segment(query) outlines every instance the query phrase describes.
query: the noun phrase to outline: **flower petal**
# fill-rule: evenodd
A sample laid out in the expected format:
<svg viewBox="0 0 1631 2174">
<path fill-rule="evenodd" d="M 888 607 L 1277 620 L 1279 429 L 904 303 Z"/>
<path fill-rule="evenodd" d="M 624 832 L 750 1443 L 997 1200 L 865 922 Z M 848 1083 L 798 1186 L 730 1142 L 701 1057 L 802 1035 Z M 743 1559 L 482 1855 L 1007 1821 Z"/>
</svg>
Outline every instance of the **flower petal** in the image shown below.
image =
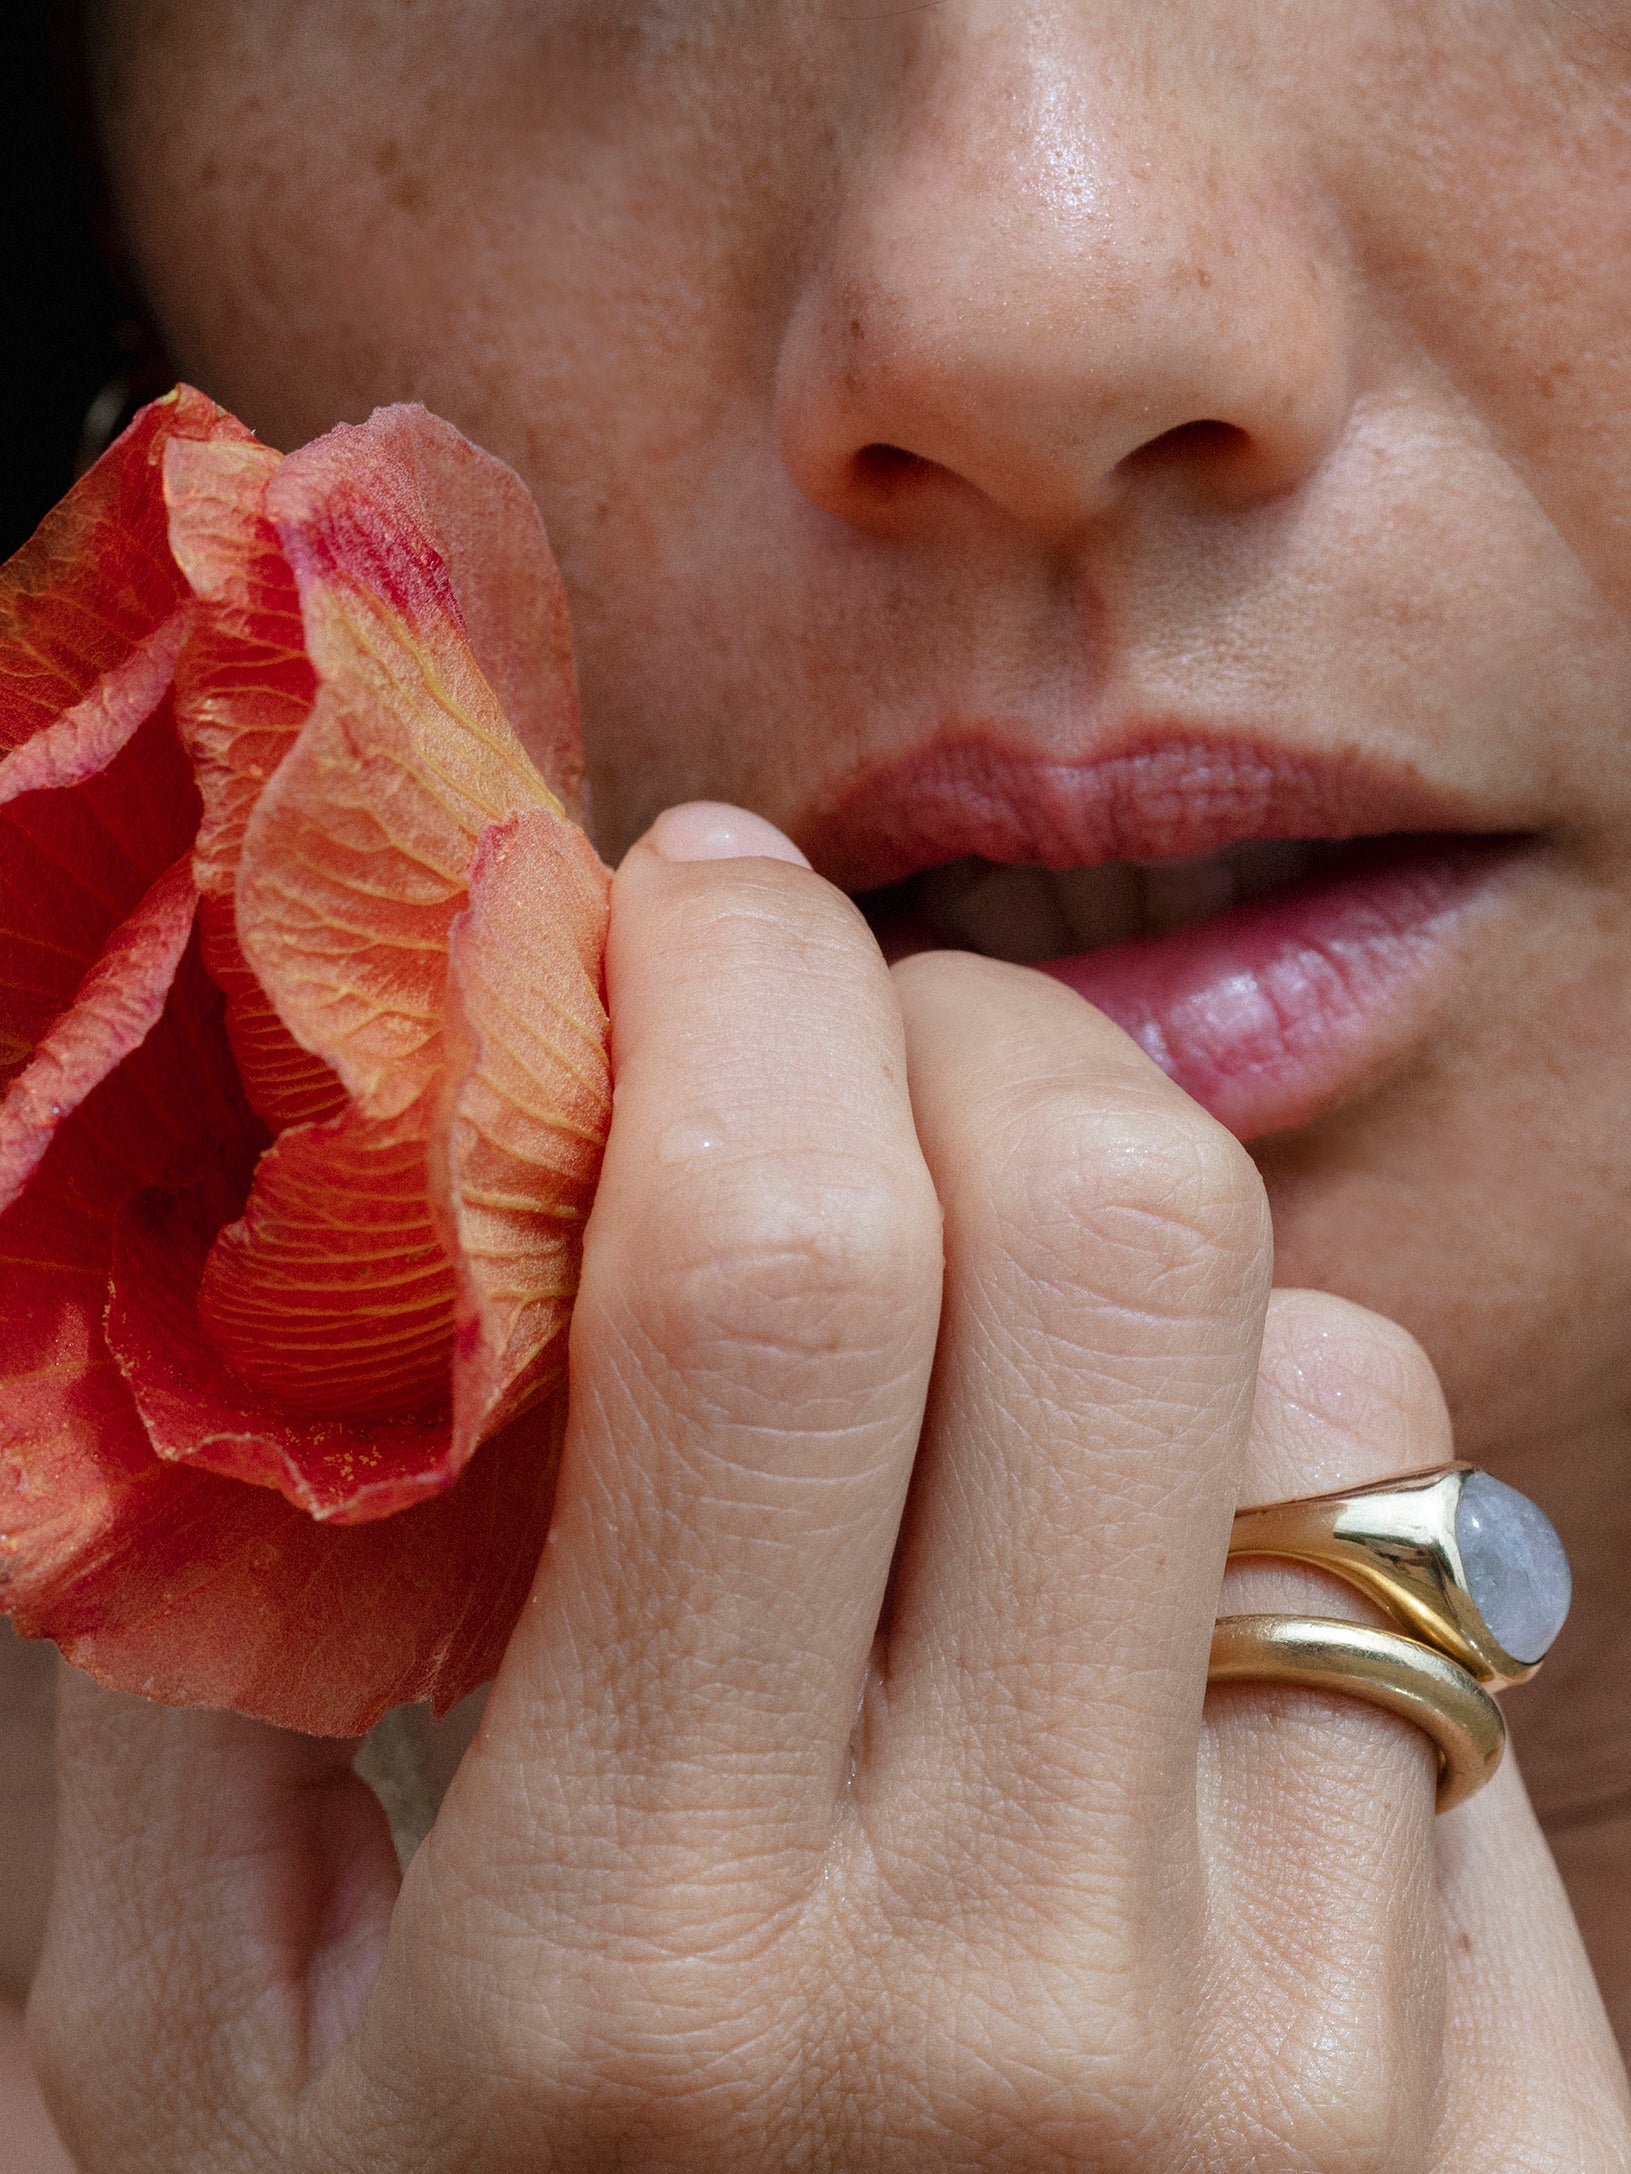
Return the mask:
<svg viewBox="0 0 1631 2174">
<path fill-rule="evenodd" d="M 161 877 L 112 937 L 80 985 L 73 1002 L 52 1025 L 0 1100 L 0 1214 L 10 1207 L 43 1158 L 58 1127 L 146 1037 L 162 1016 L 183 952 L 191 936 L 196 898 L 190 864 L 183 858 Z"/>
<path fill-rule="evenodd" d="M 487 572 L 505 562 L 503 523 L 525 516 L 518 553 L 523 567 L 545 550 L 534 512 L 516 480 L 425 416 L 398 411 L 331 435 L 285 461 L 267 484 L 267 503 L 299 583 L 306 639 L 320 686 L 309 717 L 245 826 L 237 879 L 237 934 L 250 971 L 296 1039 L 333 1066 L 355 1101 L 345 1120 L 284 1135 L 258 1171 L 244 1219 L 221 1236 L 202 1282 L 200 1314 L 223 1357 L 257 1390 L 297 1411 L 351 1419 L 447 1410 L 456 1289 L 448 1202 L 432 1202 L 426 1150 L 443 1086 L 448 941 L 483 831 L 518 809 L 536 812 L 565 840 L 565 820 L 479 668 L 441 539 L 451 534 L 476 618 L 496 630 L 513 594 L 478 595 Z M 483 1387 L 467 1369 L 462 1423 L 426 1462 L 425 1477 L 445 1486 L 515 1398 L 506 1392 L 538 1355 L 527 1330 L 492 1316 L 479 1330 Z M 606 881 L 580 832 L 556 846 L 558 909 L 569 868 L 597 975 Z M 570 1292 L 558 1260 L 516 1306 L 556 1305 L 548 1336 L 557 1334 Z M 555 674 L 555 709 L 576 720 L 569 665 L 557 642 L 538 666 Z M 514 644 L 497 651 L 512 676 L 521 672 Z M 487 1301 L 466 1296 L 472 1319 Z"/>
<path fill-rule="evenodd" d="M 205 1186 L 180 1194 L 151 1190 L 134 1195 L 121 1212 L 114 1240 L 107 1336 L 158 1456 L 258 1486 L 275 1488 L 311 1518 L 355 1523 L 390 1514 L 445 1488 L 446 1421 L 388 1421 L 357 1425 L 319 1413 L 292 1416 L 284 1399 L 260 1396 L 217 1356 L 199 1321 L 200 1281 L 223 1218 L 219 1194 Z"/>
<path fill-rule="evenodd" d="M 308 652 L 318 671 L 319 695 L 298 742 L 266 789 L 247 828 L 238 880 L 238 935 L 248 962 L 297 1040 L 329 1062 L 370 1117 L 393 1118 L 438 1086 L 447 937 L 482 830 L 523 807 L 557 808 L 477 665 L 451 581 L 433 541 L 431 516 L 399 464 L 401 433 L 372 424 L 337 430 L 286 459 L 268 487 L 268 504 L 300 587 Z M 424 417 L 422 427 L 432 440 L 448 429 Z"/>
<path fill-rule="evenodd" d="M 179 607 L 120 662 L 106 670 L 83 699 L 0 760 L 0 807 L 24 793 L 77 786 L 106 768 L 161 702 L 169 689 L 187 630 L 187 612 Z"/>
<path fill-rule="evenodd" d="M 294 1041 L 243 956 L 236 935 L 235 902 L 230 896 L 206 895 L 199 902 L 199 922 L 206 968 L 227 999 L 226 1030 L 249 1105 L 274 1134 L 299 1125 L 319 1123 L 338 1116 L 349 1107 L 350 1098 L 333 1070 Z"/>
<path fill-rule="evenodd" d="M 157 465 L 172 438 L 246 440 L 244 427 L 196 392 L 184 388 L 144 410 L 0 572 L 0 1085 L 15 1075 L 66 1005 L 112 933 L 190 841 L 198 803 L 165 700 L 191 611 L 189 590 L 171 554 Z"/>
<path fill-rule="evenodd" d="M 267 488 L 283 457 L 259 443 L 174 441 L 164 448 L 163 477 L 171 549 L 197 600 L 177 676 L 177 722 L 204 801 L 196 853 L 199 887 L 207 896 L 230 892 L 249 814 L 269 778 L 294 744 L 315 696 L 316 678 L 305 653 L 298 592 L 266 509 Z"/>
<path fill-rule="evenodd" d="M 0 750 L 15 751 L 77 710 L 104 763 L 164 691 L 162 680 L 143 709 L 127 684 L 121 697 L 114 690 L 152 638 L 188 601 L 188 591 L 168 547 L 166 516 L 154 469 L 170 437 L 248 439 L 246 428 L 191 388 L 182 387 L 146 408 L 48 516 L 0 574 Z M 94 723 L 99 689 L 105 697 L 106 723 Z"/>
<path fill-rule="evenodd" d="M 165 702 L 100 773 L 71 790 L 29 791 L 0 808 L 0 1089 L 20 1072 L 54 1022 L 73 1003 L 76 991 L 109 940 L 163 872 L 188 850 L 197 818 L 197 797 Z"/>
<path fill-rule="evenodd" d="M 278 488 L 275 509 L 290 557 L 312 569 L 325 555 L 351 578 L 389 594 L 404 572 L 399 536 L 422 538 L 444 570 L 475 662 L 534 767 L 573 820 L 582 821 L 583 755 L 570 625 L 563 585 L 534 500 L 517 473 L 417 404 L 378 409 L 361 429 L 338 429 L 292 456 L 296 467 Z M 368 485 L 370 512 L 346 519 L 359 479 Z M 309 512 L 320 503 L 324 509 L 314 527 Z"/>
<path fill-rule="evenodd" d="M 68 1658 L 115 1688 L 181 1705 L 232 1707 L 286 1727 L 336 1735 L 360 1733 L 398 1702 L 430 1698 L 441 1711 L 493 1675 L 531 1580 L 549 1520 L 560 1410 L 538 1411 L 494 1442 L 457 1488 L 400 1516 L 348 1530 L 315 1522 L 271 1491 L 158 1460 L 101 1332 L 115 1213 L 138 1186 L 189 1187 L 212 1163 L 241 1161 L 255 1137 L 236 1094 L 214 994 L 193 950 L 184 960 L 161 1024 L 60 1129 L 27 1192 L 0 1220 L 0 1602 L 25 1635 L 54 1637 Z"/>
<path fill-rule="evenodd" d="M 199 1313 L 216 1348 L 243 1378 L 293 1412 L 351 1418 L 420 1412 L 446 1418 L 455 1290 L 453 1269 L 429 1204 L 425 1158 L 426 1114 L 415 1107 L 401 1119 L 378 1122 L 353 1109 L 334 1122 L 286 1131 L 259 1164 L 243 1220 L 222 1231 L 203 1283 Z"/>
<path fill-rule="evenodd" d="M 52 1637 L 69 1660 L 110 1687 L 179 1706 L 229 1708 L 287 1728 L 335 1737 L 362 1734 L 396 1704 L 428 1700 L 439 1714 L 495 1675 L 541 1555 L 553 1501 L 561 1411 L 546 1405 L 495 1440 L 455 1488 L 392 1519 L 348 1528 L 315 1523 L 269 1490 L 162 1463 L 146 1450 L 127 1399 L 123 1435 L 87 1404 L 81 1425 L 54 1445 L 50 1471 L 35 1482 L 35 1522 L 1 1538 L 23 1548 L 41 1544 L 56 1504 L 95 1505 L 100 1529 L 80 1546 L 60 1543 L 55 1572 L 21 1576 L 0 1594 L 24 1635 Z M 7 1524 L 4 1459 L 0 1456 L 0 1528 Z"/>
<path fill-rule="evenodd" d="M 10 1613 L 101 1546 L 111 1513 L 93 1476 L 103 1445 L 114 1465 L 154 1462 L 103 1338 L 113 1224 L 125 1199 L 139 1186 L 193 1183 L 208 1171 L 238 1166 L 246 1178 L 258 1140 L 237 1091 L 219 1022 L 220 1003 L 192 947 L 176 972 L 162 1019 L 129 1057 L 94 1089 L 56 1132 L 29 1186 L 0 1218 L 0 1583 Z"/>
<path fill-rule="evenodd" d="M 565 1368 L 565 1334 L 577 1285 L 582 1231 L 597 1183 L 610 1113 L 609 1025 L 601 994 L 610 877 L 580 829 L 556 816 L 530 810 L 485 832 L 471 878 L 469 905 L 453 924 L 449 946 L 448 1088 L 441 1165 L 459 1275 L 459 1333 L 454 1371 L 455 1458 L 461 1464 L 485 1432 L 548 1389 Z"/>
</svg>

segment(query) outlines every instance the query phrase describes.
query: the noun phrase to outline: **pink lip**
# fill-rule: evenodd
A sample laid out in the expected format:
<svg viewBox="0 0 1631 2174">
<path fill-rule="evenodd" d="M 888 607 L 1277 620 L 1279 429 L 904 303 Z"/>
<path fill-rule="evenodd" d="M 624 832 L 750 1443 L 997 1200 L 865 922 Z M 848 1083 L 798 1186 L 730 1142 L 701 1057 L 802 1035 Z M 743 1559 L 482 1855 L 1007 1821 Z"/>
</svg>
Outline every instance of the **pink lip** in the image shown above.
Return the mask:
<svg viewBox="0 0 1631 2174">
<path fill-rule="evenodd" d="M 1303 1124 L 1394 1064 L 1425 1029 L 1466 910 L 1514 856 L 1512 837 L 1472 836 L 1467 813 L 1411 778 L 1347 757 L 1294 756 L 1263 742 L 1197 737 L 1152 738 L 1086 763 L 1059 763 L 972 734 L 935 745 L 855 781 L 829 815 L 800 834 L 817 867 L 853 889 L 871 888 L 965 855 L 1063 868 L 1212 851 L 1251 839 L 1371 839 L 1328 874 L 1172 933 L 1041 964 L 1117 1021 L 1190 1094 L 1244 1140 Z M 900 926 L 885 948 L 898 956 L 934 941 L 924 930 Z"/>
</svg>

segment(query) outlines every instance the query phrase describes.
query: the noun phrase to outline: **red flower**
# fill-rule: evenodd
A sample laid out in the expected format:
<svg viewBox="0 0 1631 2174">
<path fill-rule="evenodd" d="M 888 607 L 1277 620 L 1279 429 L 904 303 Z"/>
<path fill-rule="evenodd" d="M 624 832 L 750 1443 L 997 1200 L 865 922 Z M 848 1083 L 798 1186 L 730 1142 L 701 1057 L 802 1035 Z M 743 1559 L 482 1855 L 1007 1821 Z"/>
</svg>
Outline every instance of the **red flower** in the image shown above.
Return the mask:
<svg viewBox="0 0 1631 2174">
<path fill-rule="evenodd" d="M 607 874 L 573 821 L 582 764 L 564 600 L 534 507 L 514 475 L 419 408 L 391 408 L 283 458 L 185 386 L 146 409 L 0 574 L 0 1605 L 106 1683 L 175 1703 L 229 1706 L 308 1731 L 351 1734 L 406 1698 L 446 1705 L 491 1675 L 533 1573 L 550 1513 L 567 1322 L 609 1111 L 607 1025 L 601 994 Z"/>
</svg>

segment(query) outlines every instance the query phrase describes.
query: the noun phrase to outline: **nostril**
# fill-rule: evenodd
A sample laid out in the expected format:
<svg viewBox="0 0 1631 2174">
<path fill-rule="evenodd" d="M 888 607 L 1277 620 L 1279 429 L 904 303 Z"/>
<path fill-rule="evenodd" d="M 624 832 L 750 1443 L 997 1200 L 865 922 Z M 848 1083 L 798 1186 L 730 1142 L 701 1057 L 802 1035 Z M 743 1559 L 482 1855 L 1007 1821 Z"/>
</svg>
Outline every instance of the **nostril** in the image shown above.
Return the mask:
<svg viewBox="0 0 1631 2174">
<path fill-rule="evenodd" d="M 1261 489 L 1264 447 L 1251 431 L 1218 419 L 1202 418 L 1178 425 L 1146 441 L 1122 461 L 1123 475 L 1168 478 L 1206 489 L 1220 490 L 1227 496 Z"/>
<path fill-rule="evenodd" d="M 1212 463 L 1221 459 L 1236 459 L 1250 447 L 1249 433 L 1237 426 L 1215 419 L 1198 419 L 1172 428 L 1142 446 L 1131 457 L 1132 461 L 1151 466 L 1172 463 Z"/>
<path fill-rule="evenodd" d="M 899 446 L 882 442 L 863 445 L 853 457 L 857 481 L 874 491 L 891 492 L 902 484 L 928 472 L 934 464 Z"/>
</svg>

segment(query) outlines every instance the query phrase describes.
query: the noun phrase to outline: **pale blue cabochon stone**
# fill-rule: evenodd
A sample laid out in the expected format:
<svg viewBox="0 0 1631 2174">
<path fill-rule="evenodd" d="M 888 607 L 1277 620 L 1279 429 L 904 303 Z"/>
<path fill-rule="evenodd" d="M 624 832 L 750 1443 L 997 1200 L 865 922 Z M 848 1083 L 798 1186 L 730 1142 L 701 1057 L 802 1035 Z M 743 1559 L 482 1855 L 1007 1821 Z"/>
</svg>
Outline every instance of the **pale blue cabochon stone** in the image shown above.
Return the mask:
<svg viewBox="0 0 1631 2174">
<path fill-rule="evenodd" d="M 1532 1500 L 1487 1473 L 1475 1472 L 1465 1481 L 1457 1507 L 1455 1534 L 1469 1592 L 1491 1633 L 1512 1658 L 1526 1665 L 1539 1661 L 1552 1646 L 1570 1607 L 1572 1583 L 1567 1555 L 1552 1523 Z"/>
</svg>

